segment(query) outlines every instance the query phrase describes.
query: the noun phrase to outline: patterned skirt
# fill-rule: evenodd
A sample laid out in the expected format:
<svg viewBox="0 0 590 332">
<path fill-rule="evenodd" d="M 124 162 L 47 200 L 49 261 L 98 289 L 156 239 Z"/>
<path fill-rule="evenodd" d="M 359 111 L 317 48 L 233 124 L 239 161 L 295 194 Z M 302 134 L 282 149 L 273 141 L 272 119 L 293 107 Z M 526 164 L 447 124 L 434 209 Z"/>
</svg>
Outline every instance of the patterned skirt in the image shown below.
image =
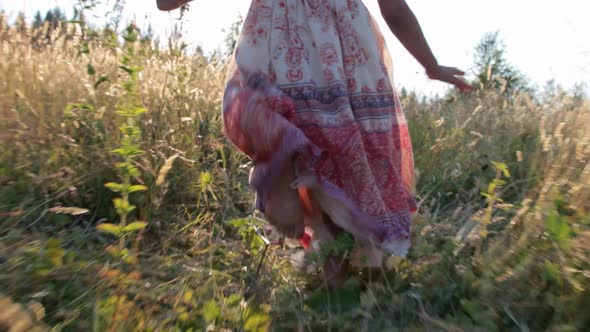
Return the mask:
<svg viewBox="0 0 590 332">
<path fill-rule="evenodd" d="M 257 195 L 256 205 L 263 213 L 267 207 L 270 186 L 280 175 L 280 170 L 296 156 L 296 170 L 299 178 L 297 187 L 309 189 L 318 207 L 338 225 L 361 241 L 373 243 L 379 251 L 404 257 L 409 247 L 410 216 L 417 206 L 412 192 L 414 175 L 412 149 L 407 123 L 392 82 L 392 65 L 383 37 L 374 19 L 360 0 L 252 0 L 230 67 L 223 103 L 223 117 L 226 134 L 235 145 L 253 160 L 254 166 L 250 182 Z M 315 213 L 308 211 L 305 216 L 310 219 Z M 314 229 L 313 222 L 305 222 Z"/>
</svg>

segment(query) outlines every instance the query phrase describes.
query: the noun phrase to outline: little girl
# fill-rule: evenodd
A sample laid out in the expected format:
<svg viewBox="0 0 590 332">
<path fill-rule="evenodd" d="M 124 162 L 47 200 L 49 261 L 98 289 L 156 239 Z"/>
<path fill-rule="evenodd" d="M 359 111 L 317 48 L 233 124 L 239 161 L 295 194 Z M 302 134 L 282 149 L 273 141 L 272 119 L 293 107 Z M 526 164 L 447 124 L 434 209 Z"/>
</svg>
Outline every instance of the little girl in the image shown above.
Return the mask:
<svg viewBox="0 0 590 332">
<path fill-rule="evenodd" d="M 413 155 L 407 123 L 392 82 L 392 65 L 383 37 L 375 21 L 361 0 L 252 0 L 233 56 L 223 102 L 223 116 L 226 133 L 232 142 L 255 162 L 249 181 L 256 192 L 256 206 L 281 233 L 291 238 L 312 239 L 311 248 L 318 248 L 341 232 L 347 232 L 355 238 L 357 246 L 351 257 L 353 265 L 374 267 L 381 266 L 381 253 L 405 256 L 410 246 L 410 214 L 417 209 L 413 193 Z M 439 65 L 430 50 L 414 15 L 404 0 L 378 0 L 383 17 L 394 34 L 424 68 L 429 78 L 449 83 L 464 91 L 471 89 L 460 77 L 464 74 L 457 69 Z M 346 271 L 346 259 L 333 257 L 325 262 L 324 269 L 327 278 L 335 280 Z M 188 0 L 158 0 L 158 8 L 171 11 Z"/>
</svg>

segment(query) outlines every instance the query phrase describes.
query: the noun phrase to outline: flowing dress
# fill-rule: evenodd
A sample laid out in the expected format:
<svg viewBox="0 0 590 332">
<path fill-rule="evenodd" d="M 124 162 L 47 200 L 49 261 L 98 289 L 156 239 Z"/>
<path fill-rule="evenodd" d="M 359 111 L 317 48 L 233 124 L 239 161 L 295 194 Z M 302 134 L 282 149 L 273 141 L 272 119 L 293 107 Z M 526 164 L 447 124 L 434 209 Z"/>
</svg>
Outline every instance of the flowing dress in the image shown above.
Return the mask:
<svg viewBox="0 0 590 332">
<path fill-rule="evenodd" d="M 382 252 L 405 257 L 409 246 L 410 216 L 416 209 L 416 202 L 412 193 L 414 169 L 411 143 L 407 123 L 393 84 L 391 60 L 382 35 L 375 21 L 361 0 L 252 0 L 233 56 L 223 101 L 223 116 L 225 133 L 234 144 L 254 162 L 250 183 L 256 193 L 256 207 L 264 213 L 268 201 L 270 184 L 276 181 L 285 163 L 293 162 L 293 156 L 297 156 L 297 173 L 308 178 L 299 185 L 309 187 L 320 207 L 334 222 L 359 239 L 370 241 Z"/>
</svg>

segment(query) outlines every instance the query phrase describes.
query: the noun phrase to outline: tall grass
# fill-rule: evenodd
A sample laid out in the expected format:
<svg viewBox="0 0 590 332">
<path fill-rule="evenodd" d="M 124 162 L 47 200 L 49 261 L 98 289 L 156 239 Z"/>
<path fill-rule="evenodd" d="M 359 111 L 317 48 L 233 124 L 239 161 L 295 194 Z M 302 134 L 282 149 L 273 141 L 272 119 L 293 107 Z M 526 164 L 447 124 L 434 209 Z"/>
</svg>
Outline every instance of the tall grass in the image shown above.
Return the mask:
<svg viewBox="0 0 590 332">
<path fill-rule="evenodd" d="M 253 213 L 247 179 L 249 162 L 224 140 L 219 117 L 225 70 L 223 62 L 183 54 L 178 49 L 155 50 L 148 41 L 136 40 L 134 60 L 141 69 L 137 77 L 138 96 L 146 112 L 138 117 L 140 155 L 132 161 L 142 175 L 133 180 L 148 188 L 146 193 L 130 199 L 137 207 L 131 216 L 148 223 L 146 231 L 129 240 L 138 258 L 137 264 L 123 265 L 103 250 L 114 240 L 96 230 L 95 225 L 118 220 L 106 183 L 117 181 L 117 157 L 111 153 L 121 142 L 117 108 L 127 96 L 126 79 L 119 67 L 125 53 L 112 32 L 93 32 L 72 23 L 53 29 L 8 28 L 0 21 L 0 142 L 4 148 L 0 153 L 0 278 L 7 300 L 44 308 L 43 323 L 64 330 L 195 330 L 208 328 L 240 330 L 345 329 L 349 326 L 363 330 L 583 330 L 590 327 L 590 265 L 590 165 L 590 102 L 563 92 L 543 99 L 525 94 L 506 96 L 496 91 L 480 90 L 468 96 L 453 95 L 424 103 L 409 95 L 402 99 L 410 123 L 418 175 L 417 193 L 422 205 L 413 225 L 413 247 L 408 260 L 389 259 L 380 276 L 369 276 L 366 271 L 356 271 L 345 289 L 335 292 L 325 290 L 320 281 L 292 270 L 285 256 L 289 245 L 276 244 L 264 252 L 258 220 Z M 14 317 L 1 312 L 0 324 L 15 325 Z"/>
</svg>

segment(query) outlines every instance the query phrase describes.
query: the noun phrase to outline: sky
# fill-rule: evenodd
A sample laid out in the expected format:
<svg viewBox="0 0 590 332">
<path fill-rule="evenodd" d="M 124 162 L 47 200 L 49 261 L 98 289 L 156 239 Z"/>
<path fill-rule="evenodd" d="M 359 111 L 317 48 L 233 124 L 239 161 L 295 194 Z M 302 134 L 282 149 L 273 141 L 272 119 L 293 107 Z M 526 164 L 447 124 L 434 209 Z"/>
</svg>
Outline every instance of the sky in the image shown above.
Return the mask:
<svg viewBox="0 0 590 332">
<path fill-rule="evenodd" d="M 428 42 L 440 64 L 454 66 L 473 74 L 472 68 L 474 48 L 485 33 L 498 31 L 506 47 L 506 58 L 534 83 L 541 87 L 551 78 L 566 88 L 570 88 L 576 83 L 586 83 L 586 92 L 590 93 L 590 0 L 563 0 L 559 2 L 552 0 L 406 0 L 418 18 Z M 183 30 L 186 41 L 192 49 L 201 46 L 207 53 L 224 46 L 225 31 L 240 15 L 245 18 L 251 0 L 196 0 L 191 3 L 191 8 L 184 18 Z M 394 37 L 381 17 L 378 9 L 377 0 L 364 0 L 365 4 L 377 20 L 386 39 L 394 64 L 394 81 L 398 88 L 404 87 L 427 96 L 444 92 L 447 85 L 427 79 L 422 68 Z M 141 26 L 147 26 L 149 21 L 159 35 L 166 36 L 178 21 L 179 11 L 161 12 L 156 9 L 156 0 L 127 0 L 125 6 L 125 19 L 134 19 Z M 0 0 L 0 10 L 5 10 L 13 18 L 17 11 L 24 11 L 29 18 L 38 10 L 43 12 L 58 5 L 70 11 L 77 0 Z M 115 0 L 101 0 L 105 5 L 112 4 Z"/>
</svg>

